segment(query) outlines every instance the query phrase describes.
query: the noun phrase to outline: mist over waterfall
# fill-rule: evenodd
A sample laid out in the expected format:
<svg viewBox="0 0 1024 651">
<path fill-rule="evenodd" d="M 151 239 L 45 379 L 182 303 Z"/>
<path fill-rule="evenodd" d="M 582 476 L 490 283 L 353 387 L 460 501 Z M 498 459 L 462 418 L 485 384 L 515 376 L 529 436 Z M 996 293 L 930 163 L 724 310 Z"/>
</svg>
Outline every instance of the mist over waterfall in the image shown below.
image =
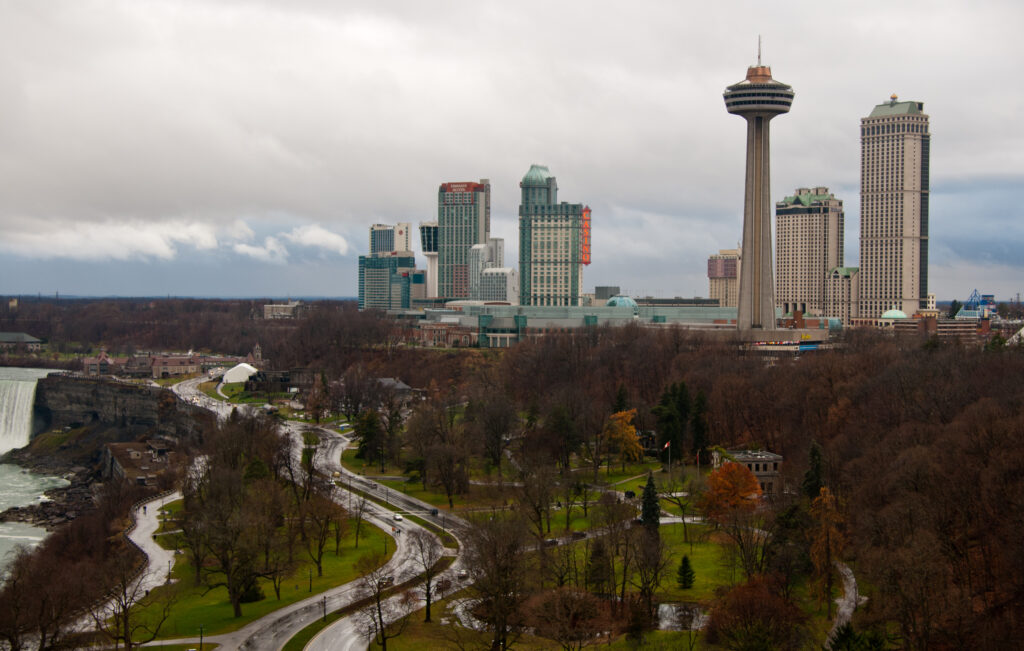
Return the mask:
<svg viewBox="0 0 1024 651">
<path fill-rule="evenodd" d="M 37 380 L 49 374 L 51 370 L 46 369 L 0 368 L 0 455 L 12 449 L 23 447 L 28 444 L 31 433 L 34 400 Z"/>
</svg>

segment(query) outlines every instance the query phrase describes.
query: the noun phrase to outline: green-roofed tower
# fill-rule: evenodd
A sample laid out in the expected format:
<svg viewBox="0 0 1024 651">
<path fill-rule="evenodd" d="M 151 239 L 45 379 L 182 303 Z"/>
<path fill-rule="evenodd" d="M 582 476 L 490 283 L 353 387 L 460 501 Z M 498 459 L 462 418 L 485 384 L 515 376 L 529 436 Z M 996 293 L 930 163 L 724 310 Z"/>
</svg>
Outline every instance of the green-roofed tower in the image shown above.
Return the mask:
<svg viewBox="0 0 1024 651">
<path fill-rule="evenodd" d="M 826 311 L 826 278 L 829 270 L 843 265 L 844 231 L 843 202 L 830 193 L 827 187 L 797 188 L 794 194 L 776 203 L 775 270 L 775 301 L 784 314 L 799 312 L 812 316 L 837 316 Z"/>
<path fill-rule="evenodd" d="M 910 316 L 928 305 L 929 173 L 930 147 L 929 116 L 923 112 L 923 102 L 901 101 L 894 94 L 888 102 L 876 106 L 861 122 L 861 196 L 859 301 L 857 317 L 870 320 L 895 307 Z"/>
</svg>

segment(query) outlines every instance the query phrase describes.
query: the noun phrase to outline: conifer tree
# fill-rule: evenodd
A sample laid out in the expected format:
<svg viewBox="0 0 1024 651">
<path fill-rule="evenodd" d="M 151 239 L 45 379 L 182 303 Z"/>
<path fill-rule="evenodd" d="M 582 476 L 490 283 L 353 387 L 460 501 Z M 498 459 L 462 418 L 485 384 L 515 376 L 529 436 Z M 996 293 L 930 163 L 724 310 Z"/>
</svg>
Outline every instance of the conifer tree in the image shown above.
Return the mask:
<svg viewBox="0 0 1024 651">
<path fill-rule="evenodd" d="M 647 482 L 642 492 L 641 521 L 646 530 L 653 534 L 657 534 L 660 523 L 660 504 L 656 488 L 653 479 L 653 475 L 649 473 Z"/>
<path fill-rule="evenodd" d="M 684 555 L 677 572 L 677 583 L 681 589 L 689 589 L 693 587 L 695 579 L 695 573 L 693 569 L 688 555 Z"/>
</svg>

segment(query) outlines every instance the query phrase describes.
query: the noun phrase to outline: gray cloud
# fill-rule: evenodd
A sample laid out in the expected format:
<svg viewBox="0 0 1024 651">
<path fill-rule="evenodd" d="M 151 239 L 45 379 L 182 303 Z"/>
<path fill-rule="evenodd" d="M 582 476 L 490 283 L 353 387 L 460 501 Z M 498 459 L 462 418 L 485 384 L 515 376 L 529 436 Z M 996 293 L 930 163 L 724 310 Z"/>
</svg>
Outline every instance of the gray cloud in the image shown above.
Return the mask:
<svg viewBox="0 0 1024 651">
<path fill-rule="evenodd" d="M 756 0 L 695 8 L 682 3 L 540 2 L 501 3 L 153 2 L 67 0 L 0 5 L 0 213 L 1 251 L 22 261 L 74 258 L 125 260 L 128 256 L 175 261 L 186 249 L 258 259 L 300 279 L 296 247 L 334 259 L 358 254 L 368 224 L 432 218 L 438 182 L 489 177 L 494 185 L 494 231 L 506 238 L 507 258 L 515 260 L 517 182 L 532 162 L 550 164 L 564 198 L 594 207 L 594 262 L 586 276 L 625 286 L 660 287 L 668 294 L 705 293 L 704 258 L 714 250 L 733 246 L 741 230 L 743 121 L 725 113 L 720 93 L 752 64 L 757 34 L 764 34 L 766 62 L 797 94 L 792 113 L 773 123 L 773 195 L 780 196 L 802 185 L 825 185 L 847 193 L 848 251 L 856 251 L 859 119 L 891 93 L 925 102 L 933 128 L 932 186 L 963 183 L 964 199 L 933 196 L 933 242 L 953 237 L 962 205 L 982 200 L 984 180 L 1024 168 L 1024 144 L 1016 126 L 1023 95 L 1000 82 L 1016 77 L 1016 31 L 1024 11 L 1014 2 L 786 3 L 766 14 Z M 348 262 L 316 287 L 308 293 L 352 295 L 355 290 L 354 266 Z M 932 266 L 952 266 L 968 253 L 949 247 L 950 260 L 933 253 Z M 1015 204 L 1000 203 L 990 211 L 1020 216 Z M 981 276 L 1003 274 L 1006 269 L 980 265 Z M 20 291 L 15 281 L 5 276 L 0 291 Z M 260 288 L 239 285 L 238 294 L 260 294 Z M 314 227 L 335 236 L 317 238 Z"/>
</svg>

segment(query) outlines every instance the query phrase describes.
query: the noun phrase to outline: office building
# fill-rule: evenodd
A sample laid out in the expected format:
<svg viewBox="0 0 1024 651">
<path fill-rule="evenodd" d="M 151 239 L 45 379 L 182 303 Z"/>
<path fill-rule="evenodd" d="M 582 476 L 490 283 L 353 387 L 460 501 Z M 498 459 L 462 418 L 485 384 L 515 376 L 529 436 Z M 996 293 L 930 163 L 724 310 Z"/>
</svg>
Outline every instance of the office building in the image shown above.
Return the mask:
<svg viewBox="0 0 1024 651">
<path fill-rule="evenodd" d="M 481 179 L 480 183 L 471 182 L 445 183 L 440 185 L 438 197 L 438 280 L 437 295 L 449 299 L 464 299 L 469 297 L 469 251 L 474 244 L 486 244 L 490 230 L 490 184 L 488 179 Z"/>
<path fill-rule="evenodd" d="M 370 227 L 369 234 L 369 255 L 389 254 L 393 252 L 402 252 L 411 251 L 410 223 L 399 223 L 394 225 L 375 224 Z"/>
<path fill-rule="evenodd" d="M 590 208 L 581 204 L 559 203 L 557 199 L 557 182 L 546 166 L 533 165 L 521 181 L 521 201 L 519 209 L 520 301 L 521 305 L 550 306 L 578 306 L 582 304 L 583 267 L 590 264 Z"/>
<path fill-rule="evenodd" d="M 475 300 L 480 298 L 480 281 L 482 272 L 486 269 L 504 266 L 504 240 L 500 238 L 489 238 L 487 243 L 474 245 L 470 248 L 468 267 L 469 267 L 470 281 L 469 297 Z"/>
<path fill-rule="evenodd" d="M 723 95 L 728 112 L 742 117 L 747 121 L 746 166 L 742 249 L 744 260 L 740 273 L 737 326 L 741 330 L 759 329 L 776 330 L 776 319 L 771 256 L 771 206 L 769 193 L 770 173 L 769 122 L 773 117 L 788 112 L 794 96 L 792 87 L 772 79 L 770 67 L 761 65 L 759 52 L 758 65 L 749 67 L 744 80 L 727 88 Z"/>
<path fill-rule="evenodd" d="M 427 221 L 419 224 L 422 251 L 426 259 L 426 285 L 425 290 L 428 297 L 438 297 L 438 222 L 434 221 Z"/>
<path fill-rule="evenodd" d="M 492 267 L 483 270 L 480 276 L 479 294 L 478 299 L 485 302 L 507 302 L 513 305 L 519 305 L 519 285 L 518 274 L 515 269 L 506 267 Z"/>
<path fill-rule="evenodd" d="M 740 249 L 726 249 L 708 257 L 707 272 L 709 283 L 709 298 L 717 300 L 720 307 L 737 307 L 738 303 L 739 275 L 741 264 Z"/>
<path fill-rule="evenodd" d="M 806 316 L 839 316 L 826 312 L 826 278 L 831 270 L 843 266 L 844 228 L 843 202 L 832 195 L 825 186 L 812 188 L 797 188 L 794 194 L 776 203 L 776 222 L 775 299 L 784 314 L 794 314 L 799 311 Z"/>
<path fill-rule="evenodd" d="M 425 277 L 415 269 L 415 259 L 410 251 L 403 254 L 359 256 L 358 265 L 358 309 L 393 309 L 408 308 L 414 295 L 425 295 Z"/>
<path fill-rule="evenodd" d="M 861 188 L 859 318 L 873 320 L 892 308 L 911 315 L 926 307 L 928 292 L 929 162 L 930 149 L 929 116 L 923 112 L 923 102 L 901 101 L 893 94 L 890 101 L 876 106 L 868 117 L 861 119 Z"/>
</svg>

